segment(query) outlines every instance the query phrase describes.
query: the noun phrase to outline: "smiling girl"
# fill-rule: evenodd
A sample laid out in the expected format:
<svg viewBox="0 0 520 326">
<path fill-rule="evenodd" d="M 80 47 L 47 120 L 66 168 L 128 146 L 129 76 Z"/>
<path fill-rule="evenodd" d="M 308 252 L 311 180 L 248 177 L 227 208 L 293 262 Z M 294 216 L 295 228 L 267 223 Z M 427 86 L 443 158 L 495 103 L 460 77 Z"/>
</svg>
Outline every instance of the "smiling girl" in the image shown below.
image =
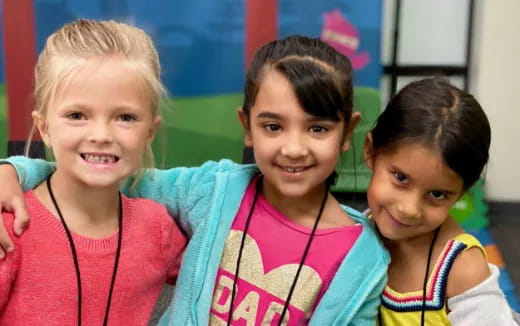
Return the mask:
<svg viewBox="0 0 520 326">
<path fill-rule="evenodd" d="M 392 257 L 388 275 L 388 284 L 383 294 L 379 324 L 387 326 L 402 325 L 499 325 L 503 326 L 514 325 L 512 313 L 498 285 L 498 268 L 487 263 L 485 250 L 475 238 L 462 230 L 449 214 L 449 210 L 455 203 L 478 179 L 488 159 L 491 134 L 487 117 L 477 101 L 469 94 L 460 90 L 441 79 L 426 79 L 408 84 L 389 103 L 377 121 L 373 130 L 368 134 L 365 146 L 365 161 L 373 173 L 367 196 L 372 218 L 381 234 Z"/>
<path fill-rule="evenodd" d="M 160 120 L 158 109 L 162 87 L 160 82 L 158 57 L 150 38 L 140 29 L 111 21 L 79 20 L 63 27 L 49 37 L 35 68 L 35 94 L 37 105 L 33 118 L 43 140 L 56 158 L 56 171 L 24 195 L 32 222 L 22 236 L 14 238 L 17 249 L 0 261 L 0 324 L 5 325 L 146 325 L 164 282 L 175 282 L 186 240 L 163 206 L 146 199 L 129 199 L 119 193 L 120 182 L 144 167 L 152 160 L 150 145 Z M 13 214 L 3 213 L 3 222 L 12 225 Z"/>
</svg>

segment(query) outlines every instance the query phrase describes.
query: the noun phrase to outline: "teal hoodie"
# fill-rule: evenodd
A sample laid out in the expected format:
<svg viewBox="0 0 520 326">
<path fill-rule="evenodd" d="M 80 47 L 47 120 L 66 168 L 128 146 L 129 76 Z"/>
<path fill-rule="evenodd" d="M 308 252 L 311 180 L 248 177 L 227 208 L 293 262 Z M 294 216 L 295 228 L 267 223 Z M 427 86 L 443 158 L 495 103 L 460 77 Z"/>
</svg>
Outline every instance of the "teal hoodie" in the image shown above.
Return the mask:
<svg viewBox="0 0 520 326">
<path fill-rule="evenodd" d="M 154 170 L 144 176 L 133 190 L 127 186 L 122 187 L 123 192 L 132 197 L 145 197 L 164 204 L 190 238 L 182 263 L 173 300 L 160 321 L 160 325 L 176 326 L 181 325 L 208 325 L 216 276 L 227 237 L 248 185 L 258 170 L 255 165 L 240 165 L 227 160 L 217 162 L 207 162 L 200 167 L 190 168 L 177 168 L 166 170 Z M 363 230 L 358 239 L 339 267 L 334 277 L 311 317 L 309 325 L 375 325 L 381 294 L 387 281 L 386 274 L 390 258 L 369 220 L 361 213 L 347 206 L 342 207 L 354 220 L 363 225 Z M 13 157 L 6 160 L 16 168 L 22 185 L 26 190 L 35 187 L 55 168 L 53 164 L 40 160 L 33 160 L 22 157 Z"/>
</svg>

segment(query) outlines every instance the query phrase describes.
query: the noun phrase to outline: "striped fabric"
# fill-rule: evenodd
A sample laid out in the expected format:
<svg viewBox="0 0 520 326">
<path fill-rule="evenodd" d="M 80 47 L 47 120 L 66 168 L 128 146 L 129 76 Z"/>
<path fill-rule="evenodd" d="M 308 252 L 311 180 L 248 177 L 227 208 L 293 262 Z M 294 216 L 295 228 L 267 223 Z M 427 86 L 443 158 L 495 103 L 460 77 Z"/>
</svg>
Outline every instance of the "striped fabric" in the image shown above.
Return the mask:
<svg viewBox="0 0 520 326">
<path fill-rule="evenodd" d="M 438 310 L 443 309 L 445 301 L 446 287 L 448 275 L 455 259 L 460 252 L 467 248 L 466 244 L 458 240 L 451 240 L 446 245 L 429 278 L 427 285 L 426 306 L 425 310 Z M 398 312 L 421 311 L 422 307 L 423 290 L 401 294 L 387 286 L 383 293 L 382 300 L 382 304 L 389 309 Z"/>
<path fill-rule="evenodd" d="M 425 315 L 425 321 L 427 325 L 450 325 L 445 307 L 446 297 L 446 288 L 449 273 L 457 256 L 463 251 L 473 247 L 479 247 L 487 257 L 484 249 L 478 240 L 474 236 L 464 233 L 447 242 L 433 268 L 427 283 L 426 291 L 425 310 L 429 312 Z M 384 291 L 382 297 L 381 316 L 383 325 L 387 326 L 410 325 L 417 325 L 420 321 L 422 306 L 422 290 L 404 293 L 400 293 L 387 286 Z"/>
</svg>

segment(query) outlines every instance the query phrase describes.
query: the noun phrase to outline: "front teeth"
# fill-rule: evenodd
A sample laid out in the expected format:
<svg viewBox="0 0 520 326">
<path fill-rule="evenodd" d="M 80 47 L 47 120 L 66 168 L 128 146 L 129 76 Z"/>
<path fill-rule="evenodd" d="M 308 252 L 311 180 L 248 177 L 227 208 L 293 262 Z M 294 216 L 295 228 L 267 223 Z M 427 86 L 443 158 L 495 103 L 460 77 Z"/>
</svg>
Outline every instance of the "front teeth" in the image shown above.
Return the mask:
<svg viewBox="0 0 520 326">
<path fill-rule="evenodd" d="M 300 172 L 304 170 L 304 168 L 293 168 L 285 167 L 284 170 L 291 173 L 295 173 Z"/>
<path fill-rule="evenodd" d="M 114 156 L 102 155 L 97 155 L 85 154 L 84 157 L 87 162 L 98 163 L 106 164 L 107 163 L 113 163 L 117 160 L 116 159 Z"/>
</svg>

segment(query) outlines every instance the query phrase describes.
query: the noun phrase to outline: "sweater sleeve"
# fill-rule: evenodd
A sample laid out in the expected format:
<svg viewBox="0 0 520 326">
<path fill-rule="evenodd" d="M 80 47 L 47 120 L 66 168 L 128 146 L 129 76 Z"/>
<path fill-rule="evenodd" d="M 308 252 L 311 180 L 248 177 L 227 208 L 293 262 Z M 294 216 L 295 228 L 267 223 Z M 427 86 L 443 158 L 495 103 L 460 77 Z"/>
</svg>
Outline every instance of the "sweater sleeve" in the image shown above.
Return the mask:
<svg viewBox="0 0 520 326">
<path fill-rule="evenodd" d="M 0 260 L 0 314 L 8 303 L 12 288 L 15 281 L 18 268 L 20 261 L 20 250 L 15 250 L 12 252 L 7 254 L 5 258 Z M 2 213 L 2 217 L 10 236 L 14 241 L 16 246 L 18 245 L 17 240 L 18 238 L 14 236 L 10 230 L 12 230 L 12 225 L 14 217 L 11 213 Z"/>
<path fill-rule="evenodd" d="M 371 293 L 363 303 L 356 316 L 354 317 L 349 325 L 356 326 L 372 326 L 376 324 L 376 322 L 381 302 L 381 295 L 386 285 L 387 281 L 387 277 L 385 276 L 378 282 Z"/>
<path fill-rule="evenodd" d="M 187 244 L 187 239 L 175 222 L 167 213 L 166 209 L 162 209 L 161 226 L 162 237 L 161 238 L 161 248 L 167 277 L 166 282 L 171 285 L 175 285 L 183 255 Z"/>
<path fill-rule="evenodd" d="M 453 326 L 463 326 L 478 325 L 485 326 L 490 325 L 513 326 L 518 325 L 514 320 L 513 313 L 498 283 L 499 273 L 498 267 L 490 264 L 491 274 L 487 280 L 467 291 L 463 293 L 448 299 L 448 306 L 450 310 L 448 317 Z"/>
<path fill-rule="evenodd" d="M 219 163 L 211 161 L 204 163 L 201 167 L 183 168 L 174 168 L 166 170 L 153 169 L 144 174 L 135 186 L 131 186 L 131 180 L 122 187 L 123 193 L 130 197 L 140 197 L 147 198 L 166 206 L 169 214 L 177 219 L 181 228 L 189 235 L 193 234 L 196 225 L 200 222 L 197 218 L 196 214 L 189 214 L 196 205 L 206 205 L 210 200 L 212 196 L 219 167 Z"/>
<path fill-rule="evenodd" d="M 23 156 L 12 156 L 1 162 L 11 164 L 15 168 L 18 175 L 19 180 L 24 192 L 35 187 L 46 179 L 55 169 L 55 165 L 54 163 L 39 159 L 33 159 Z"/>
</svg>

